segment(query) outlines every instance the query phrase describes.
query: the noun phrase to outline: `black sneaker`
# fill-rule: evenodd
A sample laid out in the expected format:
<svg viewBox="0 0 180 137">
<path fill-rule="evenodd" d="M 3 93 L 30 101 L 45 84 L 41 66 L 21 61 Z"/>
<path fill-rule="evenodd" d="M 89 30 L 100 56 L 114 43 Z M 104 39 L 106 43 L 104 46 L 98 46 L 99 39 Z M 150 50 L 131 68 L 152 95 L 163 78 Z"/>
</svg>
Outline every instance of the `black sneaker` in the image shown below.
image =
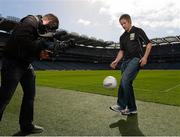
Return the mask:
<svg viewBox="0 0 180 137">
<path fill-rule="evenodd" d="M 116 104 L 117 105 L 110 106 L 110 109 L 116 112 L 121 112 L 122 114 L 122 111 L 126 110 L 120 106 Z"/>
<path fill-rule="evenodd" d="M 45 130 L 43 129 L 45 128 L 35 125 L 34 124 L 32 128 L 28 128 L 24 129 L 26 128 L 20 130 L 22 131 L 20 132 L 25 133 L 29 133 L 27 134 L 36 133 L 41 133 Z"/>
</svg>

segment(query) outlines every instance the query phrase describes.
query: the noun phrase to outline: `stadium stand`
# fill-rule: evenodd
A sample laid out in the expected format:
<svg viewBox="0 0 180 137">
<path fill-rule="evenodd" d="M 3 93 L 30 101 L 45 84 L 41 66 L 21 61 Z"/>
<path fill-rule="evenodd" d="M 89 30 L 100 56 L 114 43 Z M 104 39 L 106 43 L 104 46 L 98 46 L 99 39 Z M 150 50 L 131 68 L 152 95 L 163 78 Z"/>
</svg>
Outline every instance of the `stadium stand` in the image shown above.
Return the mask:
<svg viewBox="0 0 180 137">
<path fill-rule="evenodd" d="M 92 69 L 110 69 L 109 66 L 110 62 L 114 59 L 118 52 L 120 48 L 119 44 L 112 41 L 105 41 L 101 39 L 97 39 L 93 37 L 89 37 L 85 35 L 81 35 L 75 32 L 69 32 L 65 30 L 59 29 L 56 34 L 53 42 L 48 42 L 52 47 L 54 53 L 49 60 L 38 60 L 33 63 L 35 69 L 46 70 L 46 69 L 61 70 Z M 146 65 L 145 69 L 180 69 L 180 36 L 170 36 L 168 37 L 151 39 L 153 46 L 150 56 L 148 65 Z M 15 17 L 4 17 L 0 16 L 0 56 L 2 56 L 3 48 L 11 33 L 14 27 L 19 21 L 19 19 Z M 145 46 L 144 49 L 145 51 Z"/>
</svg>

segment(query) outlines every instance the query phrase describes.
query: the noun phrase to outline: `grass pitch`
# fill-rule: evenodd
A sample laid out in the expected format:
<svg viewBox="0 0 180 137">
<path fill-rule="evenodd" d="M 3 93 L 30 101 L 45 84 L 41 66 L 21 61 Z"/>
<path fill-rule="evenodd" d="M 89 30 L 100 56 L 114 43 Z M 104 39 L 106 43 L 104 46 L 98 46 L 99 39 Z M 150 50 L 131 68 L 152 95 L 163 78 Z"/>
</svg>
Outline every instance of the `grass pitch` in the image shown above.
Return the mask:
<svg viewBox="0 0 180 137">
<path fill-rule="evenodd" d="M 178 70 L 143 70 L 141 71 L 140 71 L 134 82 L 135 94 L 137 99 L 139 100 L 151 102 L 155 102 L 164 104 L 175 105 L 180 106 L 180 71 Z M 46 86 L 63 89 L 68 89 L 85 92 L 100 94 L 104 95 L 117 96 L 117 92 L 118 88 L 111 90 L 103 88 L 102 83 L 103 80 L 106 76 L 111 75 L 117 78 L 119 84 L 119 81 L 121 77 L 120 71 L 116 71 L 110 70 L 108 71 L 37 71 L 37 84 L 40 86 Z"/>
<path fill-rule="evenodd" d="M 108 75 L 114 76 L 119 80 L 121 76 L 119 71 L 37 71 L 37 94 L 35 102 L 35 111 L 34 122 L 39 125 L 44 127 L 45 131 L 42 133 L 33 135 L 48 136 L 116 136 L 123 135 L 130 136 L 134 135 L 141 136 L 180 136 L 180 132 L 179 128 L 180 122 L 180 95 L 179 93 L 180 87 L 179 83 L 180 79 L 179 71 L 153 71 L 148 70 L 140 72 L 134 83 L 136 98 L 143 101 L 137 101 L 138 111 L 138 115 L 127 117 L 111 111 L 109 110 L 109 106 L 116 103 L 117 98 L 112 96 L 117 96 L 117 89 L 111 90 L 104 89 L 102 85 L 103 79 Z M 3 119 L 0 124 L 0 136 L 11 136 L 19 131 L 18 119 L 20 106 L 22 97 L 22 90 L 19 86 L 16 92 L 6 110 Z M 157 102 L 162 104 L 150 103 L 150 102 Z M 84 92 L 90 92 L 88 93 L 82 93 Z M 147 100 L 148 102 L 142 102 Z M 170 104 L 168 105 L 162 105 L 164 104 Z M 107 95 L 109 96 L 102 96 Z"/>
<path fill-rule="evenodd" d="M 44 87 L 37 87 L 37 94 L 35 102 L 35 108 L 34 123 L 44 127 L 45 131 L 40 134 L 32 134 L 30 135 L 41 136 L 118 136 L 122 135 L 131 136 L 135 135 L 138 136 L 172 136 L 180 136 L 179 124 L 180 126 L 180 107 L 137 101 L 138 109 L 138 115 L 130 116 L 128 117 L 112 111 L 108 107 L 116 102 L 116 98 L 114 97 L 87 93 L 77 92 L 69 90 L 56 89 L 52 88 Z M 0 136 L 10 136 L 18 132 L 19 130 L 18 120 L 19 110 L 22 94 L 21 89 L 19 88 L 5 112 L 2 120 L 0 126 Z"/>
</svg>

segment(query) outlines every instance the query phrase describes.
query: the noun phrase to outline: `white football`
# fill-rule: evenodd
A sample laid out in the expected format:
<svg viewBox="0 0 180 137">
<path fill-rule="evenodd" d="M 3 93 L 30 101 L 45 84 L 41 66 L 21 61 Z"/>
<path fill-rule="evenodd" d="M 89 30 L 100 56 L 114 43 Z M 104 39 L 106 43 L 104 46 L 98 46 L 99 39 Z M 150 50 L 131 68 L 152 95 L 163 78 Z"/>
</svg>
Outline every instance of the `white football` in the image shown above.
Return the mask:
<svg viewBox="0 0 180 137">
<path fill-rule="evenodd" d="M 111 76 L 109 76 L 105 77 L 105 79 L 103 81 L 103 86 L 106 88 L 111 89 L 116 88 L 117 84 L 117 81 L 115 77 Z"/>
</svg>

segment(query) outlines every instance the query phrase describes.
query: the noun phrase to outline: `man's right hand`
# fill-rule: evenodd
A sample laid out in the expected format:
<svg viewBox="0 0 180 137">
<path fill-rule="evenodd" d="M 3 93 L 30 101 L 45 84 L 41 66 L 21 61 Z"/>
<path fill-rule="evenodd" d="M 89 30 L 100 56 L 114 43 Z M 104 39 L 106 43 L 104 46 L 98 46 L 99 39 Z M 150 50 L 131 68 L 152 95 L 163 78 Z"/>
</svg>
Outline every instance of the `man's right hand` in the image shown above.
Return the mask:
<svg viewBox="0 0 180 137">
<path fill-rule="evenodd" d="M 115 69 L 118 63 L 118 61 L 114 60 L 110 65 L 111 68 L 114 69 Z"/>
<path fill-rule="evenodd" d="M 52 51 L 48 50 L 42 50 L 40 53 L 40 60 L 46 59 L 44 60 L 49 59 L 50 59 L 49 54 L 52 54 Z"/>
</svg>

